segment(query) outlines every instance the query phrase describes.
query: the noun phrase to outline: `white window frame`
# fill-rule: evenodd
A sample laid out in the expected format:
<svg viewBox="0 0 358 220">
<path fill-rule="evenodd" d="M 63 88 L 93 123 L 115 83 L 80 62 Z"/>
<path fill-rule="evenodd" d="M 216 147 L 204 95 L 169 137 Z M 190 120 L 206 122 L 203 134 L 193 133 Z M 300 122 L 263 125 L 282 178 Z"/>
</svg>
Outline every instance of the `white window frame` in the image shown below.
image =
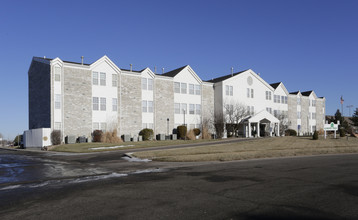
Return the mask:
<svg viewBox="0 0 358 220">
<path fill-rule="evenodd" d="M 118 102 L 117 98 L 112 98 L 112 111 L 118 111 Z"/>
<path fill-rule="evenodd" d="M 54 75 L 54 79 L 56 82 L 60 82 L 61 80 L 61 68 L 59 66 L 55 66 L 55 68 L 54 73 L 55 71 Z"/>
<path fill-rule="evenodd" d="M 201 113 L 201 104 L 196 104 L 195 113 L 198 115 L 202 114 Z"/>
<path fill-rule="evenodd" d="M 251 89 L 251 98 L 254 98 L 254 89 Z"/>
<path fill-rule="evenodd" d="M 55 94 L 55 109 L 61 109 L 61 101 L 62 97 L 61 94 Z"/>
<path fill-rule="evenodd" d="M 99 130 L 100 128 L 99 127 L 99 123 L 97 122 L 93 122 L 92 125 L 92 130 L 94 131 L 95 130 Z"/>
<path fill-rule="evenodd" d="M 117 78 L 117 74 L 112 74 L 112 87 L 117 87 L 118 85 L 117 80 L 118 82 Z"/>
<path fill-rule="evenodd" d="M 100 97 L 100 110 L 102 111 L 106 111 L 106 98 L 104 97 Z"/>
<path fill-rule="evenodd" d="M 181 89 L 180 91 L 180 82 L 174 82 L 174 93 L 180 93 Z"/>
<path fill-rule="evenodd" d="M 194 95 L 195 93 L 194 86 L 195 88 L 194 84 L 189 84 L 189 94 L 190 94 Z"/>
<path fill-rule="evenodd" d="M 195 114 L 195 104 L 189 104 L 189 114 Z"/>
<path fill-rule="evenodd" d="M 148 112 L 147 103 L 146 99 L 145 101 L 144 99 L 142 102 L 142 112 L 145 112 L 143 113 Z"/>
<path fill-rule="evenodd" d="M 147 104 L 148 108 L 148 112 L 151 113 L 153 113 L 153 101 L 148 101 Z"/>
<path fill-rule="evenodd" d="M 55 122 L 54 125 L 54 130 L 61 130 L 62 129 L 61 124 L 61 122 Z"/>
<path fill-rule="evenodd" d="M 187 94 L 187 83 L 180 83 L 181 89 L 181 94 Z"/>
<path fill-rule="evenodd" d="M 181 110 L 180 105 L 180 103 L 174 103 L 174 113 L 176 114 L 180 114 Z"/>
<path fill-rule="evenodd" d="M 95 85 L 99 85 L 99 76 L 98 72 L 94 72 L 96 71 L 92 72 L 92 84 Z"/>
<path fill-rule="evenodd" d="M 188 114 L 187 109 L 187 104 L 185 103 L 181 103 L 181 114 Z"/>
<path fill-rule="evenodd" d="M 195 95 L 201 95 L 201 86 L 199 85 L 195 85 L 195 89 L 194 87 L 195 91 Z"/>
<path fill-rule="evenodd" d="M 147 85 L 148 86 L 147 82 L 147 78 L 142 78 L 142 90 L 146 90 L 148 89 Z"/>
<path fill-rule="evenodd" d="M 149 78 L 148 81 L 148 90 L 153 91 L 153 79 Z"/>
<path fill-rule="evenodd" d="M 93 105 L 93 109 L 92 107 L 93 111 L 98 111 L 99 109 L 99 97 L 93 97 L 92 101 Z"/>
<path fill-rule="evenodd" d="M 106 73 L 104 72 L 100 72 L 100 85 L 102 86 L 106 86 Z"/>
</svg>

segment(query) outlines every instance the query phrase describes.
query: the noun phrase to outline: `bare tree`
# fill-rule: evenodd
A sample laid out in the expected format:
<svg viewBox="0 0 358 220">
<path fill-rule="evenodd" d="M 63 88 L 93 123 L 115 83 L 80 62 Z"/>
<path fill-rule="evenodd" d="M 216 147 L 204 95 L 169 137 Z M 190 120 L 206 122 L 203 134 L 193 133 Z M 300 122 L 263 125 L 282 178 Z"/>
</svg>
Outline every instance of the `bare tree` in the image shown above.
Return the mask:
<svg viewBox="0 0 358 220">
<path fill-rule="evenodd" d="M 225 124 L 223 112 L 221 111 L 215 111 L 213 119 L 213 124 L 216 132 L 217 138 L 222 138 L 224 133 L 224 128 Z"/>
<path fill-rule="evenodd" d="M 288 119 L 288 116 L 286 111 L 282 111 L 277 113 L 274 115 L 278 120 L 279 118 L 280 124 L 280 136 L 282 136 L 288 128 L 289 127 L 291 123 Z"/>
<path fill-rule="evenodd" d="M 230 103 L 224 105 L 225 112 L 226 126 L 228 132 L 232 132 L 232 135 L 238 135 L 239 125 L 241 121 L 245 118 L 250 115 L 250 113 L 247 109 L 247 106 L 241 103 Z"/>
</svg>

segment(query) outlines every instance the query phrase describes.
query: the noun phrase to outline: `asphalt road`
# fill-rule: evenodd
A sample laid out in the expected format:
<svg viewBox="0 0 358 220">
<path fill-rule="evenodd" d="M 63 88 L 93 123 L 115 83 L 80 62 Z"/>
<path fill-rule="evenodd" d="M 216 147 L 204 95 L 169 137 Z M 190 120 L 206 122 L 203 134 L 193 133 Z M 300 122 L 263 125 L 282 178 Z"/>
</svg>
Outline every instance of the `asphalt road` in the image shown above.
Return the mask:
<svg viewBox="0 0 358 220">
<path fill-rule="evenodd" d="M 122 159 L 115 153 L 108 153 L 68 156 L 57 154 L 18 152 L 1 152 L 10 161 L 20 154 L 25 165 L 17 165 L 27 173 L 32 173 L 28 179 L 18 179 L 11 183 L 4 181 L 0 186 L 0 219 L 358 219 L 358 154 L 287 158 L 228 162 L 194 163 L 129 162 Z M 113 178 L 96 178 L 109 176 Z"/>
</svg>

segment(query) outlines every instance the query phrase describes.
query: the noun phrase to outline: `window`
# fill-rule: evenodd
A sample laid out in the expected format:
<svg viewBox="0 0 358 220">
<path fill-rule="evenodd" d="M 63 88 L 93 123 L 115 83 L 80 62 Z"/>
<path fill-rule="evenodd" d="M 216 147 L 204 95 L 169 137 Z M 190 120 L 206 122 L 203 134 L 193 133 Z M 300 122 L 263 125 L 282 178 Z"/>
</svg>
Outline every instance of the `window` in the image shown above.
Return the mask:
<svg viewBox="0 0 358 220">
<path fill-rule="evenodd" d="M 99 130 L 99 123 L 98 122 L 94 122 L 93 125 L 93 130 Z"/>
<path fill-rule="evenodd" d="M 229 96 L 233 96 L 233 86 L 226 85 L 226 95 Z"/>
<path fill-rule="evenodd" d="M 54 125 L 54 130 L 61 130 L 61 122 L 55 122 Z"/>
<path fill-rule="evenodd" d="M 251 89 L 251 98 L 254 98 L 254 89 Z"/>
<path fill-rule="evenodd" d="M 196 104 L 196 114 L 200 115 L 201 113 L 201 105 L 200 104 Z"/>
<path fill-rule="evenodd" d="M 301 101 L 300 97 L 297 97 L 297 105 L 300 105 L 301 103 Z"/>
<path fill-rule="evenodd" d="M 280 103 L 280 96 L 278 95 L 274 95 L 274 103 Z"/>
<path fill-rule="evenodd" d="M 142 129 L 148 128 L 147 127 L 147 123 L 142 123 Z"/>
<path fill-rule="evenodd" d="M 251 89 L 247 88 L 247 98 L 250 98 L 250 90 Z"/>
<path fill-rule="evenodd" d="M 153 79 L 148 79 L 148 90 L 153 90 Z"/>
<path fill-rule="evenodd" d="M 195 114 L 195 105 L 193 104 L 189 104 L 189 114 Z"/>
<path fill-rule="evenodd" d="M 100 123 L 100 128 L 101 126 L 100 130 L 101 128 L 102 132 L 106 132 L 106 123 L 102 123 L 104 122 Z"/>
<path fill-rule="evenodd" d="M 226 114 L 231 115 L 233 115 L 233 105 L 227 104 L 225 108 L 226 108 Z"/>
<path fill-rule="evenodd" d="M 316 113 L 312 113 L 312 119 L 314 119 L 315 121 L 316 117 Z"/>
<path fill-rule="evenodd" d="M 272 100 L 271 91 L 266 91 L 266 100 Z"/>
<path fill-rule="evenodd" d="M 187 104 L 183 103 L 181 105 L 181 113 L 183 114 L 187 114 Z"/>
<path fill-rule="evenodd" d="M 102 86 L 106 86 L 106 73 L 101 72 L 100 75 L 100 85 Z"/>
<path fill-rule="evenodd" d="M 281 96 L 281 103 L 285 103 L 285 101 L 284 96 Z"/>
<path fill-rule="evenodd" d="M 112 85 L 113 87 L 117 87 L 117 75 L 116 74 L 112 74 Z"/>
<path fill-rule="evenodd" d="M 194 94 L 194 84 L 189 84 L 189 94 Z"/>
<path fill-rule="evenodd" d="M 181 83 L 181 92 L 182 94 L 186 94 L 187 92 L 187 84 L 185 83 Z"/>
<path fill-rule="evenodd" d="M 249 98 L 251 98 L 249 97 L 254 98 L 254 89 L 247 88 L 247 97 Z"/>
<path fill-rule="evenodd" d="M 180 103 L 174 103 L 174 113 L 176 114 L 180 114 Z"/>
<path fill-rule="evenodd" d="M 117 111 L 118 107 L 118 105 L 117 98 L 112 98 L 112 111 Z"/>
<path fill-rule="evenodd" d="M 174 92 L 176 93 L 180 93 L 180 83 L 178 82 L 174 82 Z"/>
<path fill-rule="evenodd" d="M 61 109 L 61 94 L 55 94 L 55 109 Z"/>
<path fill-rule="evenodd" d="M 312 106 L 315 107 L 316 105 L 316 100 L 312 100 Z"/>
<path fill-rule="evenodd" d="M 285 96 L 285 104 L 289 103 L 288 102 L 288 98 L 289 97 Z"/>
<path fill-rule="evenodd" d="M 297 113 L 297 119 L 301 119 L 301 112 L 299 110 Z"/>
<path fill-rule="evenodd" d="M 148 112 L 153 112 L 153 101 L 148 101 Z"/>
<path fill-rule="evenodd" d="M 99 110 L 99 98 L 97 97 L 93 97 L 93 109 L 94 111 Z"/>
<path fill-rule="evenodd" d="M 98 72 L 93 72 L 93 76 L 92 81 L 93 81 L 93 85 L 98 85 Z"/>
<path fill-rule="evenodd" d="M 102 111 L 106 111 L 106 98 L 101 97 L 100 100 L 100 110 Z"/>
<path fill-rule="evenodd" d="M 254 106 L 251 106 L 251 115 L 254 115 L 255 111 L 254 110 Z"/>
<path fill-rule="evenodd" d="M 147 90 L 147 79 L 146 78 L 142 78 L 142 90 Z"/>
<path fill-rule="evenodd" d="M 61 77 L 61 71 L 60 67 L 55 66 L 57 67 L 55 67 L 55 72 L 54 77 L 55 75 L 54 79 L 55 77 L 55 81 L 60 81 Z"/>
<path fill-rule="evenodd" d="M 142 112 L 147 112 L 147 101 L 143 100 L 145 101 L 142 101 Z"/>
<path fill-rule="evenodd" d="M 268 107 L 267 106 L 266 111 L 272 114 L 272 108 Z"/>
<path fill-rule="evenodd" d="M 200 85 L 195 85 L 195 94 L 197 95 L 201 95 L 201 89 Z"/>
<path fill-rule="evenodd" d="M 313 132 L 316 131 L 316 126 L 312 126 L 312 130 Z"/>
</svg>

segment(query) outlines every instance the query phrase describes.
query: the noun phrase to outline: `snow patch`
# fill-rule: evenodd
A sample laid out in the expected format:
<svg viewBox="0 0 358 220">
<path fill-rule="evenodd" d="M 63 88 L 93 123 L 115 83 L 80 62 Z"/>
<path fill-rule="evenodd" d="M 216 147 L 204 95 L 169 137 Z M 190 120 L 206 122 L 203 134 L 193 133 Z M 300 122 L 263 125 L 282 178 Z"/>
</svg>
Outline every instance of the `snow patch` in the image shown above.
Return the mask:
<svg viewBox="0 0 358 220">
<path fill-rule="evenodd" d="M 91 150 L 96 150 L 111 149 L 115 149 L 119 148 L 132 147 L 136 145 L 121 145 L 119 146 L 113 146 L 107 147 L 103 147 L 89 148 Z"/>
<path fill-rule="evenodd" d="M 138 170 L 132 173 L 135 174 L 150 173 L 163 172 L 166 170 L 159 168 L 150 168 L 152 169 Z"/>
<path fill-rule="evenodd" d="M 128 174 L 115 173 L 111 173 L 111 174 L 102 175 L 94 176 L 88 176 L 80 178 L 75 179 L 70 181 L 69 183 L 80 183 L 84 182 L 100 180 L 104 179 L 113 178 L 119 177 L 128 176 Z"/>
<path fill-rule="evenodd" d="M 147 159 L 143 159 L 137 158 L 132 156 L 133 153 L 127 153 L 127 155 L 123 157 L 122 158 L 130 162 L 149 162 L 152 160 Z"/>
</svg>

